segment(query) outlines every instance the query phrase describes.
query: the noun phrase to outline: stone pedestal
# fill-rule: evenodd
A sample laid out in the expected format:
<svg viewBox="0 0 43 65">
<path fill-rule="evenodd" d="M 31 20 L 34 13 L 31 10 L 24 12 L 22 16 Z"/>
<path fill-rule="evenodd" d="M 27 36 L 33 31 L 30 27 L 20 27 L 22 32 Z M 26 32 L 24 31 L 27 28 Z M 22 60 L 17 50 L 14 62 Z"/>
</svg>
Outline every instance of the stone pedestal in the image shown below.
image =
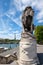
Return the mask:
<svg viewBox="0 0 43 65">
<path fill-rule="evenodd" d="M 37 55 L 37 51 L 36 40 L 34 36 L 32 34 L 28 33 L 22 33 L 22 38 L 21 38 L 19 50 L 20 50 L 19 65 L 37 65 L 38 61 Z"/>
</svg>

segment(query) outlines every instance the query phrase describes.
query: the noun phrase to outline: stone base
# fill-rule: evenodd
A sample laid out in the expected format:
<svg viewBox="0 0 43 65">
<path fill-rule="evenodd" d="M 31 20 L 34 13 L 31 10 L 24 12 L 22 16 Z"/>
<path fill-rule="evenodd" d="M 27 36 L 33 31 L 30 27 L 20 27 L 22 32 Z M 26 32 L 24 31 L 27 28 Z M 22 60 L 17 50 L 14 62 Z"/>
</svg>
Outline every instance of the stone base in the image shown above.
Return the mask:
<svg viewBox="0 0 43 65">
<path fill-rule="evenodd" d="M 38 58 L 38 56 L 37 59 L 32 60 L 34 61 L 26 61 L 22 60 L 18 62 L 19 64 L 20 65 L 35 65 L 40 64 Z"/>
<path fill-rule="evenodd" d="M 34 63 L 23 61 L 18 65 L 37 65 L 37 63 Z"/>
<path fill-rule="evenodd" d="M 20 43 L 20 50 L 19 48 L 20 52 L 19 65 L 35 65 L 39 64 L 38 58 L 37 55 L 37 51 L 36 40 L 34 36 L 32 34 L 28 33 L 22 33 L 22 37 Z"/>
</svg>

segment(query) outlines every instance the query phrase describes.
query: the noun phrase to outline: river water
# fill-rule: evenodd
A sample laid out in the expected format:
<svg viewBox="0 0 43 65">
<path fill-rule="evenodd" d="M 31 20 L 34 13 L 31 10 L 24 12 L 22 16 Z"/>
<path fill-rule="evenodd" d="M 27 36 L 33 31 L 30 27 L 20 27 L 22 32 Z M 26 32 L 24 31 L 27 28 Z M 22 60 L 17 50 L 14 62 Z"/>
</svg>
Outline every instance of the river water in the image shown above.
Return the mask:
<svg viewBox="0 0 43 65">
<path fill-rule="evenodd" d="M 0 47 L 7 48 L 14 48 L 20 45 L 16 43 L 11 44 L 13 43 L 10 44 L 0 44 Z"/>
</svg>

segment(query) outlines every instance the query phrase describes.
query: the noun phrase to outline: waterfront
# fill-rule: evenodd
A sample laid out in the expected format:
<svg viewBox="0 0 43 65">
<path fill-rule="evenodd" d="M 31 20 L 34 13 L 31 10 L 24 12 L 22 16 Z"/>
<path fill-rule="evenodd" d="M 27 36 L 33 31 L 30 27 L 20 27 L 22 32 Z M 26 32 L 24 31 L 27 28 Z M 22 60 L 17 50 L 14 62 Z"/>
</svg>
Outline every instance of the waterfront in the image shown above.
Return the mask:
<svg viewBox="0 0 43 65">
<path fill-rule="evenodd" d="M 10 44 L 2 44 L 1 42 L 0 47 L 7 48 L 14 48 L 18 46 L 20 45 L 16 43 L 10 43 L 12 44 L 8 43 Z"/>
</svg>

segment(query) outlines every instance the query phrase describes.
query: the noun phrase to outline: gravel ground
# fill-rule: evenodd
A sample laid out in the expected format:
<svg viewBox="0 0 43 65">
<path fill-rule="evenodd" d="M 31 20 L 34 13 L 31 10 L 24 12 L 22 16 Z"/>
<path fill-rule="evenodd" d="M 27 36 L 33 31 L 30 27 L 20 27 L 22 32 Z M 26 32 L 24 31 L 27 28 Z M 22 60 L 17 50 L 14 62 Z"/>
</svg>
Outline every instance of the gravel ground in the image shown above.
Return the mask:
<svg viewBox="0 0 43 65">
<path fill-rule="evenodd" d="M 43 65 L 43 45 L 37 45 L 37 53 L 40 64 L 38 65 Z"/>
</svg>

